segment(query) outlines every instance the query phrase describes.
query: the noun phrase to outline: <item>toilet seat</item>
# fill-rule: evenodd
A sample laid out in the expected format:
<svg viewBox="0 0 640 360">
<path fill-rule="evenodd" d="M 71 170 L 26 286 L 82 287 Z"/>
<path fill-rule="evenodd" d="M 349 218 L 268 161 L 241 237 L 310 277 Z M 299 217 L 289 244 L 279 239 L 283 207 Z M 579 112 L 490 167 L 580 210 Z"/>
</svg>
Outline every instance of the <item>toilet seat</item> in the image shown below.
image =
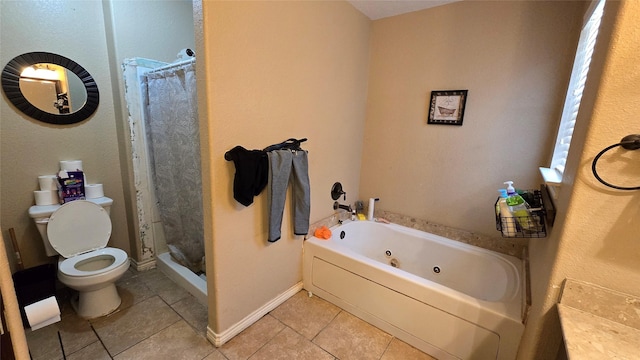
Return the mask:
<svg viewBox="0 0 640 360">
<path fill-rule="evenodd" d="M 128 256 L 126 252 L 120 249 L 107 247 L 107 248 L 92 251 L 70 258 L 65 259 L 59 262 L 58 268 L 60 272 L 69 277 L 81 277 L 85 278 L 94 275 L 102 275 L 123 265 L 128 260 Z M 99 257 L 101 256 L 109 256 L 114 258 L 114 262 L 109 266 L 99 269 L 91 271 L 84 271 L 76 268 L 76 264 L 82 261 Z"/>
<path fill-rule="evenodd" d="M 112 227 L 109 215 L 103 207 L 92 202 L 84 200 L 76 200 L 60 206 L 49 218 L 47 229 L 48 240 L 51 245 L 59 254 L 68 259 L 72 257 L 106 247 L 111 234 Z"/>
</svg>

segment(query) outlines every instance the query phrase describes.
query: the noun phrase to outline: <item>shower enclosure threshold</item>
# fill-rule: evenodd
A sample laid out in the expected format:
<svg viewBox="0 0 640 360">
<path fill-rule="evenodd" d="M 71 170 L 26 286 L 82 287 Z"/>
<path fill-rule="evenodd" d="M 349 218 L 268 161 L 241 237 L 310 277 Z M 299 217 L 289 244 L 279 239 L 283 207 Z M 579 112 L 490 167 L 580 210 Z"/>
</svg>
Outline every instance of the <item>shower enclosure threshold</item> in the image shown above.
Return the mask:
<svg viewBox="0 0 640 360">
<path fill-rule="evenodd" d="M 168 277 L 194 296 L 202 305 L 207 306 L 207 290 L 206 277 L 201 277 L 189 270 L 189 269 L 174 261 L 169 252 L 158 254 L 157 261 L 157 268 L 161 271 Z"/>
</svg>

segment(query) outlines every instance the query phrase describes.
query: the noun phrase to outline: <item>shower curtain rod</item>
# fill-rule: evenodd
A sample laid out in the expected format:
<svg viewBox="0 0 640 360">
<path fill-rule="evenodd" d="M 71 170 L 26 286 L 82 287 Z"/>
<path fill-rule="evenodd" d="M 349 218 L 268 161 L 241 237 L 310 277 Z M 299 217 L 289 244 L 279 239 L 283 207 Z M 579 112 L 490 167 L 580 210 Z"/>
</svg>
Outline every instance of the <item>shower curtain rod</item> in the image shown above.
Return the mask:
<svg viewBox="0 0 640 360">
<path fill-rule="evenodd" d="M 150 70 L 146 73 L 152 73 L 160 71 L 167 70 L 172 68 L 190 64 L 190 63 L 194 63 L 196 59 L 194 58 L 178 62 L 176 62 L 162 66 Z"/>
</svg>

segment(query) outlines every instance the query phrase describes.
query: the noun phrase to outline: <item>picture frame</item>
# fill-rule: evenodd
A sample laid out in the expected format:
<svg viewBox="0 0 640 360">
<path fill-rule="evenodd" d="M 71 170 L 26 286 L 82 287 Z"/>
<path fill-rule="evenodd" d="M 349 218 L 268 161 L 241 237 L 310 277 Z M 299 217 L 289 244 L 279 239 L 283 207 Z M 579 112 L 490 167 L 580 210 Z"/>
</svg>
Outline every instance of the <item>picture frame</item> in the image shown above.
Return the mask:
<svg viewBox="0 0 640 360">
<path fill-rule="evenodd" d="M 429 124 L 446 125 L 453 125 L 462 126 L 468 90 L 436 90 L 431 92 L 430 106 L 427 123 Z"/>
</svg>

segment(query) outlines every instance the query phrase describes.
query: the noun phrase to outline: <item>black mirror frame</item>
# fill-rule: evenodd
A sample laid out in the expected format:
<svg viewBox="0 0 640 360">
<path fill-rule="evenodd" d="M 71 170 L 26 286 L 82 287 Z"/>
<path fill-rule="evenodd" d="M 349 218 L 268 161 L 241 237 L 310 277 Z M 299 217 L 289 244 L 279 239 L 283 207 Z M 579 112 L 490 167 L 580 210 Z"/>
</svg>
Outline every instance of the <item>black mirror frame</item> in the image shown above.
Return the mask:
<svg viewBox="0 0 640 360">
<path fill-rule="evenodd" d="M 99 102 L 99 94 L 97 84 L 91 75 L 81 66 L 72 60 L 60 55 L 46 52 L 32 52 L 20 55 L 11 60 L 5 67 L 2 72 L 1 79 L 2 87 L 9 101 L 17 108 L 26 115 L 32 118 L 46 123 L 58 125 L 65 125 L 74 124 L 85 120 L 91 116 L 97 109 Z M 26 67 L 31 66 L 38 63 L 48 63 L 61 66 L 69 70 L 79 77 L 83 83 L 87 94 L 87 98 L 85 104 L 78 110 L 69 114 L 52 114 L 41 110 L 34 106 L 25 98 L 20 89 L 19 81 L 22 70 Z"/>
</svg>

